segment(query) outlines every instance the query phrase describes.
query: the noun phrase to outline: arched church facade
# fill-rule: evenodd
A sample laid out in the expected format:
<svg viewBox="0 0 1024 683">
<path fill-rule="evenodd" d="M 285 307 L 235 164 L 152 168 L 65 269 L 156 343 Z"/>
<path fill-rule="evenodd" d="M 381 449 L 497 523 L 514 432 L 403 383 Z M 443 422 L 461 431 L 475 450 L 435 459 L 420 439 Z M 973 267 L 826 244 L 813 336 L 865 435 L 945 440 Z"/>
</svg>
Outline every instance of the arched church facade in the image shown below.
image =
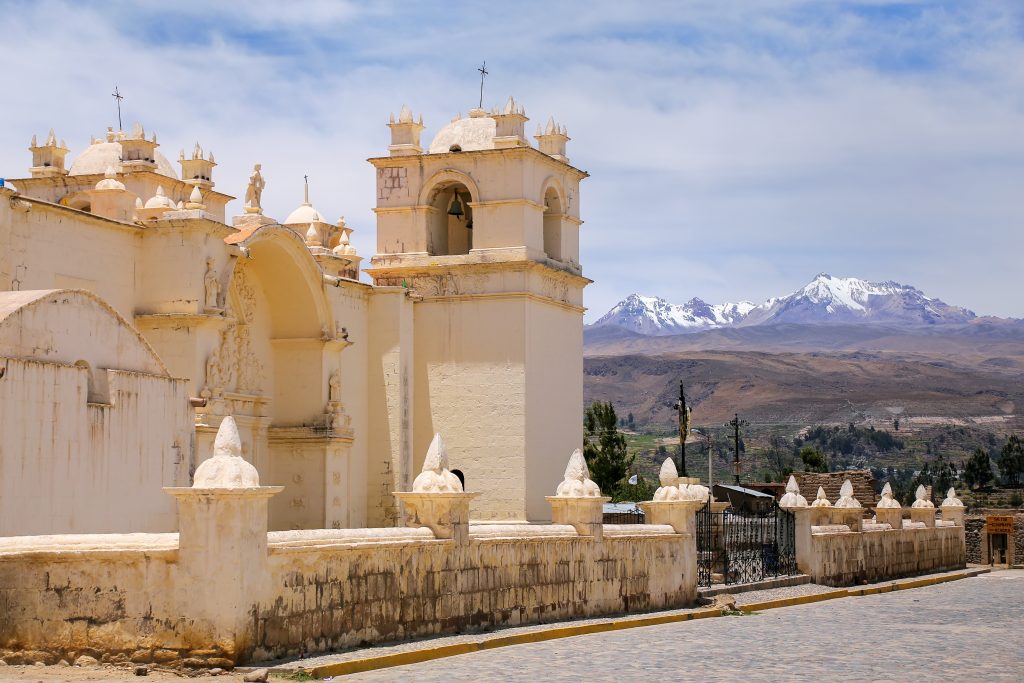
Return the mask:
<svg viewBox="0 0 1024 683">
<path fill-rule="evenodd" d="M 579 261 L 579 183 L 587 175 L 567 163 L 565 129 L 550 121 L 532 146 L 524 134 L 525 114 L 512 100 L 501 110 L 476 110 L 445 125 L 425 152 L 420 146 L 421 125 L 406 108 L 392 121 L 389 154 L 369 160 L 376 173 L 377 252 L 370 260 L 367 283 L 344 220 L 330 224 L 308 199 L 281 222 L 263 214 L 259 197 L 266 184 L 258 164 L 245 194 L 244 211 L 227 222 L 228 196 L 214 189 L 214 157 L 199 146 L 179 155 L 177 171 L 138 124 L 128 133 L 109 130 L 66 167 L 67 146 L 51 133 L 42 145 L 33 139 L 31 176 L 6 182 L 0 196 L 0 414 L 22 418 L 5 422 L 0 445 L 0 535 L 175 530 L 177 520 L 160 487 L 187 486 L 225 416 L 236 418 L 244 457 L 257 467 L 262 482 L 286 487 L 270 504 L 270 529 L 337 528 L 398 524 L 402 513 L 392 492 L 407 490 L 435 431 L 445 435 L 452 461 L 479 495 L 470 514 L 483 521 L 545 521 L 551 516 L 542 494 L 558 485 L 565 458 L 582 440 L 582 276 Z M 46 325 L 28 325 L 45 308 L 66 327 L 60 344 Z M 65 500 L 63 513 L 41 517 L 28 501 L 34 493 L 38 501 Z M 89 514 L 90 494 L 107 496 L 102 514 Z M 95 354 L 72 358 L 76 339 Z M 86 481 L 81 495 L 68 494 Z"/>
</svg>

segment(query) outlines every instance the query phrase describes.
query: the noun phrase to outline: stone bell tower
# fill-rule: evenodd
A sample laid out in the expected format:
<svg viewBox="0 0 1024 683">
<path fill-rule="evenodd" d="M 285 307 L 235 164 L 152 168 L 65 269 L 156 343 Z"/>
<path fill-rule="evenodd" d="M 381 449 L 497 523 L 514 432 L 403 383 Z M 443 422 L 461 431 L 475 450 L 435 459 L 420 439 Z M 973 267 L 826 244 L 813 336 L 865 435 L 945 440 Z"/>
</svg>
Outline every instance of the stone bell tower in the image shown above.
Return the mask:
<svg viewBox="0 0 1024 683">
<path fill-rule="evenodd" d="M 406 287 L 414 298 L 414 337 L 412 430 L 414 458 L 421 460 L 435 432 L 448 442 L 452 469 L 464 475 L 466 491 L 480 492 L 470 511 L 474 520 L 550 520 L 550 507 L 544 498 L 560 481 L 566 455 L 582 445 L 582 290 L 588 283 L 579 266 L 579 184 L 588 174 L 570 165 L 565 155 L 566 130 L 553 124 L 538 139 L 542 149 L 533 148 L 525 135 L 526 112 L 510 97 L 505 107 L 488 112 L 477 108 L 443 126 L 424 153 L 419 140 L 422 123 L 405 107 L 389 124 L 392 134 L 389 156 L 370 159 L 377 175 L 377 250 L 367 270 L 378 286 Z M 417 472 L 422 462 L 411 463 Z"/>
</svg>

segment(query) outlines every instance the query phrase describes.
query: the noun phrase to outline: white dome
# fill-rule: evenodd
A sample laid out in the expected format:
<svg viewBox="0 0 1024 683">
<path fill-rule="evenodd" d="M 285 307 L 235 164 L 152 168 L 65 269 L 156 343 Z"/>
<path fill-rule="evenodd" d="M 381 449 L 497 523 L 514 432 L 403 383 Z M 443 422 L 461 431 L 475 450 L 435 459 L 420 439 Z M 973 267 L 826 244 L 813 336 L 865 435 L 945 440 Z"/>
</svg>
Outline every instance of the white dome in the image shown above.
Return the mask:
<svg viewBox="0 0 1024 683">
<path fill-rule="evenodd" d="M 122 152 L 120 142 L 114 142 L 100 142 L 89 146 L 75 159 L 69 170 L 69 175 L 103 174 L 109 166 L 120 172 Z M 168 177 L 177 179 L 178 177 L 171 163 L 158 151 L 153 151 L 157 167 L 155 172 Z"/>
<path fill-rule="evenodd" d="M 302 224 L 307 225 L 314 222 L 325 223 L 327 222 L 321 214 L 311 205 L 307 203 L 300 206 L 289 214 L 289 215 L 282 224 L 287 225 Z"/>
<path fill-rule="evenodd" d="M 167 197 L 162 186 L 157 187 L 156 194 L 147 201 L 144 208 L 149 209 L 154 209 L 165 208 L 172 209 L 176 208 L 175 202 Z"/>
<path fill-rule="evenodd" d="M 438 132 L 431 142 L 428 152 L 432 154 L 439 153 L 447 153 L 451 151 L 452 146 L 458 145 L 461 151 L 469 151 L 489 149 L 495 149 L 494 140 L 496 133 L 496 121 L 481 110 L 472 110 L 469 118 L 460 118 L 452 121 Z"/>
</svg>

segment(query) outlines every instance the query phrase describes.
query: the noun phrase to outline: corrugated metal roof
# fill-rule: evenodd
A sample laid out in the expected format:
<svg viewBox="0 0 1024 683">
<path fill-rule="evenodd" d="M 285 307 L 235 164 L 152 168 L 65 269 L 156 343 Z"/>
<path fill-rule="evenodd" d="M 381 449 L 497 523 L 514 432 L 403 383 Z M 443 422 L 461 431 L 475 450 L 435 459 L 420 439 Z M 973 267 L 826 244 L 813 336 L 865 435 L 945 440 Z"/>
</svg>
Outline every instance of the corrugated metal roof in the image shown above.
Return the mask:
<svg viewBox="0 0 1024 683">
<path fill-rule="evenodd" d="M 774 498 L 772 495 L 740 486 L 723 484 L 715 484 L 715 486 L 728 490 L 737 492 L 755 497 Z"/>
</svg>

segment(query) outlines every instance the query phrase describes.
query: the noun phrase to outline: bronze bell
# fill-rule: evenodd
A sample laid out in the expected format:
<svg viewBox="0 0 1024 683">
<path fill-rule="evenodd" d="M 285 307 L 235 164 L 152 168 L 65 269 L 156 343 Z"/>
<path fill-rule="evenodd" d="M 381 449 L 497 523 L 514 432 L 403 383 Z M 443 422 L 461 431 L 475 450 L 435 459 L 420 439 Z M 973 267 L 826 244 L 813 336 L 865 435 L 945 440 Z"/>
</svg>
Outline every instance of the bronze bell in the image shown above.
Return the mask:
<svg viewBox="0 0 1024 683">
<path fill-rule="evenodd" d="M 446 214 L 460 218 L 465 215 L 457 193 L 455 191 L 452 202 Z"/>
</svg>

